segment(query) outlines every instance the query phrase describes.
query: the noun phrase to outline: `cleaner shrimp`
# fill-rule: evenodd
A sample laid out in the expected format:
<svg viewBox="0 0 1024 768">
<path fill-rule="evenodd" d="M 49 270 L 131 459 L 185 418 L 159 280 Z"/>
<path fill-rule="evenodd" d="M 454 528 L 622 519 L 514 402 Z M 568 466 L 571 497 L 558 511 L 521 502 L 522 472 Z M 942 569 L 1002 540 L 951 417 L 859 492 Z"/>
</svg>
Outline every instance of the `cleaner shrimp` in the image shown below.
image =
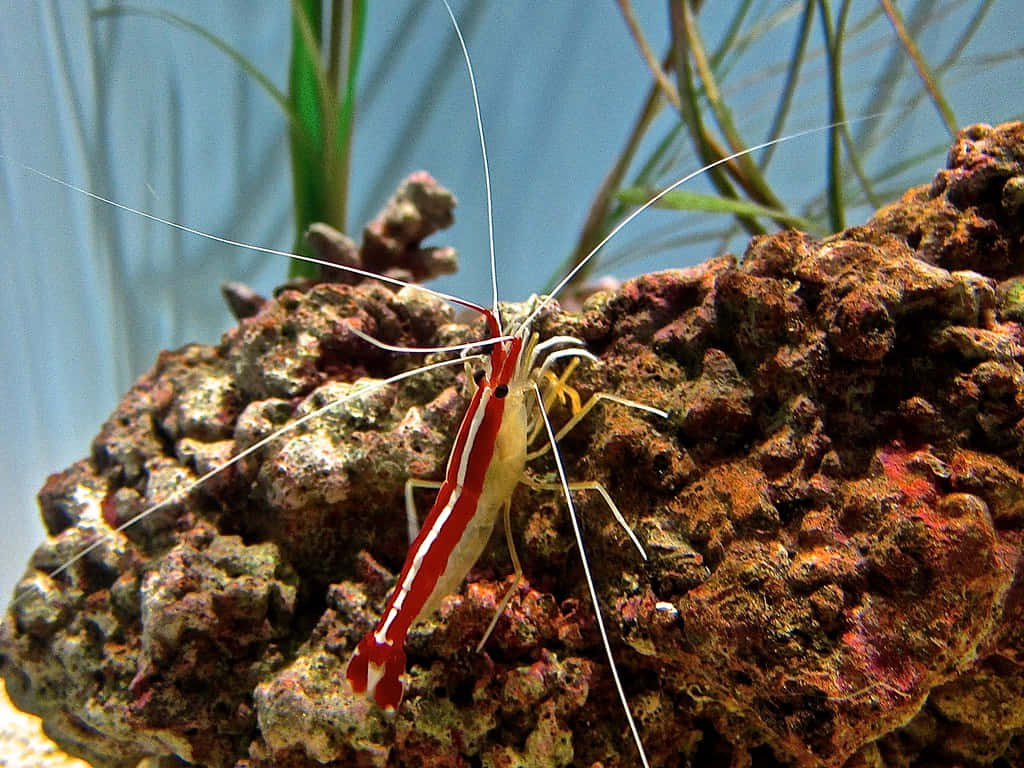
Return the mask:
<svg viewBox="0 0 1024 768">
<path fill-rule="evenodd" d="M 530 344 L 529 335 L 523 335 L 523 331 L 520 331 L 511 335 L 510 337 L 506 337 L 503 341 L 496 341 L 496 339 L 501 338 L 501 328 L 493 327 L 492 332 L 493 338 L 485 340 L 493 345 L 492 349 L 497 349 L 499 344 L 516 344 L 517 340 L 520 347 L 515 348 L 516 355 L 521 352 L 521 345 Z M 561 486 L 565 487 L 566 480 L 560 463 L 558 466 L 559 472 L 562 476 Z M 640 753 L 643 757 L 642 745 L 635 729 L 633 731 L 638 746 L 641 751 Z M 496 385 L 492 382 L 488 381 L 487 383 L 491 388 L 492 391 L 497 387 L 505 386 L 501 382 Z M 550 424 L 545 423 L 546 430 L 550 433 L 552 440 L 554 440 L 554 435 Z M 566 499 L 570 505 L 572 504 L 571 495 L 567 495 Z M 580 352 L 579 357 L 587 357 L 586 352 Z M 594 609 L 599 611 L 599 606 L 595 602 Z M 492 354 L 492 365 L 494 358 L 494 351 L 488 354 Z M 435 596 L 431 596 L 431 600 L 428 601 L 428 603 L 432 602 Z M 490 375 L 485 375 L 484 379 L 489 379 Z M 461 581 L 461 577 L 455 581 L 457 583 Z M 644 763 L 646 764 L 646 759 L 642 757 Z M 557 395 L 557 387 L 554 391 Z M 629 710 L 627 709 L 627 717 L 629 714 Z M 607 638 L 605 638 L 605 642 L 607 645 Z M 518 481 L 518 472 L 516 476 Z M 477 391 L 484 391 L 482 389 Z M 495 367 L 501 367 L 500 365 Z M 492 375 L 494 373 L 492 369 Z M 656 411 L 656 409 L 650 409 Z M 498 495 L 504 495 L 503 493 Z M 575 519 L 574 524 L 575 526 Z"/>
</svg>

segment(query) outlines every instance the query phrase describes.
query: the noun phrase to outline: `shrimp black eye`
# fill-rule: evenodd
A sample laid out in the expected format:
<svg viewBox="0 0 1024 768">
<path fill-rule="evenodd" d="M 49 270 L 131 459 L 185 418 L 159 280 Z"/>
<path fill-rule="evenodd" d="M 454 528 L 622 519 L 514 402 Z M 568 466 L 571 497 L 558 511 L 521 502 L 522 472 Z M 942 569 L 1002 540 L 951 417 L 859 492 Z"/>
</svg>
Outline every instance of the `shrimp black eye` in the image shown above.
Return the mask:
<svg viewBox="0 0 1024 768">
<path fill-rule="evenodd" d="M 502 384 L 494 388 L 494 396 L 500 399 L 505 397 L 508 393 L 508 385 Z"/>
<path fill-rule="evenodd" d="M 485 375 L 485 371 L 482 369 L 476 369 L 473 373 L 473 378 L 476 384 L 480 385 L 480 382 L 484 379 Z"/>
</svg>

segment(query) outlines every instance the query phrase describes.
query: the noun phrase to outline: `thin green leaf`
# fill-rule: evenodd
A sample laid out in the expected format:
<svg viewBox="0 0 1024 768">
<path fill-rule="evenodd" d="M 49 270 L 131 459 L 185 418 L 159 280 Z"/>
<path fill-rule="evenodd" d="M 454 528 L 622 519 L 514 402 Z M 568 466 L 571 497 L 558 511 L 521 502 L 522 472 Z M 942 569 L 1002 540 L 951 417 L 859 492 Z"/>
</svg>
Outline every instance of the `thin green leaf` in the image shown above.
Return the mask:
<svg viewBox="0 0 1024 768">
<path fill-rule="evenodd" d="M 669 0 L 673 42 L 672 53 L 681 100 L 681 115 L 683 122 L 689 130 L 702 162 L 706 165 L 730 154 L 708 132 L 704 123 L 699 97 L 699 87 L 690 63 L 686 32 L 688 8 L 688 0 Z M 709 177 L 719 193 L 724 197 L 737 198 L 737 193 L 722 167 L 714 167 L 709 172 Z M 764 230 L 754 218 L 744 217 L 741 224 L 752 234 L 763 234 Z"/>
<path fill-rule="evenodd" d="M 718 71 L 727 54 L 738 47 L 738 40 L 744 21 L 752 6 L 752 0 L 743 0 L 737 8 L 719 45 L 711 57 L 711 66 L 714 71 Z"/>
<path fill-rule="evenodd" d="M 731 111 L 723 99 L 706 53 L 703 42 L 691 11 L 690 0 L 682 0 L 682 20 L 687 46 L 691 54 L 707 100 L 720 130 L 727 140 L 731 154 L 742 151 L 747 145 L 742 139 L 734 123 Z M 784 207 L 773 192 L 749 154 L 745 154 L 736 158 L 734 162 L 739 172 L 732 174 L 750 197 L 764 204 L 779 208 Z"/>
<path fill-rule="evenodd" d="M 937 69 L 940 74 L 948 69 L 961 59 L 963 52 L 980 28 L 982 22 L 990 10 L 994 0 L 984 0 L 977 8 L 976 12 L 963 30 L 961 34 Z"/>
<path fill-rule="evenodd" d="M 132 15 L 151 17 L 182 28 L 195 34 L 206 40 L 224 53 L 238 65 L 241 70 L 254 79 L 279 106 L 290 122 L 295 121 L 287 95 L 277 88 L 269 78 L 249 59 L 219 36 L 211 32 L 204 27 L 172 12 L 164 10 L 127 5 L 99 7 L 90 14 L 95 18 L 114 17 Z"/>
<path fill-rule="evenodd" d="M 344 94 L 338 119 L 339 127 L 339 159 L 338 168 L 339 180 L 343 185 L 343 200 L 339 216 L 343 225 L 346 224 L 348 211 L 348 183 L 351 167 L 351 153 L 355 122 L 357 84 L 365 38 L 367 11 L 366 0 L 352 0 L 348 29 L 347 61 Z"/>
<path fill-rule="evenodd" d="M 732 37 L 732 44 L 730 48 L 721 47 L 712 58 L 714 70 L 723 77 L 735 67 L 751 46 L 775 29 L 786 24 L 796 13 L 795 8 L 797 3 L 791 2 L 782 8 L 775 10 L 769 14 L 763 14 L 768 4 L 761 4 L 755 7 L 755 11 L 759 11 L 762 15 L 755 15 L 755 19 L 748 29 Z"/>
<path fill-rule="evenodd" d="M 795 228 L 809 229 L 814 226 L 806 219 L 784 210 L 765 206 L 757 203 L 677 189 L 662 196 L 653 207 L 671 210 L 723 214 L 736 216 L 769 218 Z M 658 191 L 645 187 L 632 187 L 618 191 L 615 198 L 630 205 L 641 205 L 656 195 Z"/>
<path fill-rule="evenodd" d="M 843 213 L 841 187 L 840 128 L 838 124 L 842 117 L 842 94 L 840 57 L 841 51 L 841 42 L 832 24 L 830 3 L 826 0 L 818 0 L 819 12 L 826 42 L 829 84 L 829 122 L 834 126 L 828 135 L 827 160 L 827 194 L 829 217 L 832 231 L 838 232 L 845 228 L 845 221 Z"/>
<path fill-rule="evenodd" d="M 907 30 L 904 24 L 902 16 L 890 0 L 879 0 L 900 41 L 914 65 L 922 82 L 929 93 L 937 109 L 945 122 L 949 135 L 954 135 L 957 129 L 956 119 L 950 106 L 941 91 L 920 50 Z"/>
<path fill-rule="evenodd" d="M 680 106 L 680 98 L 678 92 L 669 79 L 664 69 L 656 57 L 637 19 L 629 0 L 617 0 L 620 12 L 635 43 L 652 76 L 666 99 L 678 110 Z"/>
<path fill-rule="evenodd" d="M 304 223 L 328 220 L 324 204 L 327 195 L 325 173 L 327 160 L 325 156 L 327 128 L 324 124 L 323 96 L 329 91 L 322 82 L 323 72 L 319 60 L 319 37 L 322 26 L 321 4 L 316 0 L 293 0 L 292 45 L 289 72 L 289 98 L 296 117 L 296 125 L 290 133 L 296 235 L 294 249 L 301 253 L 306 249 L 302 237 Z M 293 261 L 289 269 L 290 277 L 316 277 L 317 267 L 303 262 Z"/>
<path fill-rule="evenodd" d="M 303 234 L 311 222 L 322 221 L 344 232 L 347 220 L 348 181 L 359 63 L 365 36 L 366 0 L 334 0 L 331 10 L 330 49 L 327 67 L 322 62 L 321 40 L 324 34 L 324 21 L 321 3 L 317 0 L 293 0 L 293 48 L 289 77 L 291 98 L 301 123 L 300 130 L 292 134 L 292 151 L 296 214 L 296 251 L 305 252 Z M 342 75 L 344 69 L 344 95 L 340 102 L 337 92 Z M 306 274 L 306 269 L 293 268 L 293 273 Z"/>
<path fill-rule="evenodd" d="M 814 15 L 814 0 L 805 0 L 800 23 L 788 65 L 785 82 L 781 90 L 778 104 L 767 137 L 768 141 L 777 138 L 781 135 L 795 95 L 801 68 L 806 58 L 808 43 Z M 776 144 L 766 148 L 760 159 L 759 165 L 763 169 L 767 168 L 778 145 Z"/>
<path fill-rule="evenodd" d="M 549 279 L 547 289 L 553 288 L 560 278 L 578 263 L 607 235 L 616 219 L 621 215 L 620 206 L 611 207 L 615 191 L 630 166 L 644 136 L 663 105 L 658 96 L 662 91 L 656 82 L 649 87 L 648 94 L 631 130 L 624 147 L 607 173 L 590 206 L 587 218 L 582 229 L 575 248 Z M 580 273 L 578 279 L 581 283 L 586 280 L 588 272 L 594 268 L 592 260 Z"/>
</svg>

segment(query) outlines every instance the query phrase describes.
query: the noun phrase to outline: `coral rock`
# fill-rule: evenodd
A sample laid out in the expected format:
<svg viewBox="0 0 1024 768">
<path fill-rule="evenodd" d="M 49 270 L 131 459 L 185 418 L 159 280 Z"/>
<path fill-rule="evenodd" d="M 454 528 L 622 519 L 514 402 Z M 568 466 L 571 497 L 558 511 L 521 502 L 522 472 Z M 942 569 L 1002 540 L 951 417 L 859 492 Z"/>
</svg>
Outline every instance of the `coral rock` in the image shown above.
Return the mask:
<svg viewBox="0 0 1024 768">
<path fill-rule="evenodd" d="M 779 766 L 1015 765 L 1024 760 L 1024 350 L 1024 225 L 1020 216 L 1024 125 L 972 126 L 960 133 L 945 170 L 860 226 L 818 242 L 794 231 L 754 239 L 740 263 L 726 255 L 696 267 L 644 276 L 590 298 L 578 314 L 551 307 L 536 322 L 541 335 L 575 334 L 601 359 L 572 376 L 582 394 L 603 391 L 671 410 L 667 421 L 605 403 L 561 442 L 571 477 L 603 482 L 646 546 L 644 563 L 598 497 L 581 493 L 576 500 L 617 660 L 652 764 Z M 513 498 L 513 524 L 525 575 L 482 653 L 473 651 L 509 583 L 507 557 L 497 534 L 463 589 L 409 635 L 407 697 L 393 718 L 348 693 L 342 679 L 345 658 L 376 619 L 407 547 L 401 497 L 406 477 L 439 478 L 467 397 L 460 366 L 370 391 L 353 388 L 413 368 L 418 361 L 364 344 L 349 325 L 394 345 L 431 346 L 479 338 L 483 327 L 454 323 L 448 307 L 410 288 L 395 292 L 372 282 L 288 290 L 263 303 L 216 347 L 193 346 L 162 355 L 103 427 L 89 458 L 50 478 L 39 497 L 50 537 L 36 553 L 0 633 L 4 677 L 17 705 L 40 714 L 59 743 L 99 765 L 127 766 L 148 753 L 214 766 L 427 765 L 634 765 L 637 761 L 607 669 L 561 499 L 522 487 Z M 338 407 L 279 436 L 184 498 L 174 492 L 287 423 L 341 398 Z M 423 233 L 406 199 L 372 224 L 374 247 L 386 250 Z M 170 499 L 156 514 L 118 534 L 111 530 L 147 506 Z M 92 541 L 100 544 L 55 577 L 47 574 Z M 555 468 L 545 455 L 532 466 L 542 476 Z M 561 423 L 569 414 L 557 403 L 551 417 Z"/>
</svg>

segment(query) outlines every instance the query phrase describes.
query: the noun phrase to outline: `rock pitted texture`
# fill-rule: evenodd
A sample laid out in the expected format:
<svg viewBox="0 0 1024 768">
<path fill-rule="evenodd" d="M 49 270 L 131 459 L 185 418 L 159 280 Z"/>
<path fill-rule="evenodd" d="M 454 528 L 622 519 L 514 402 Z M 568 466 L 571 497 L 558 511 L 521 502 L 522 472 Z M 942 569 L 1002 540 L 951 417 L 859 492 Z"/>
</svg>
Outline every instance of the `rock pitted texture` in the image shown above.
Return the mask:
<svg viewBox="0 0 1024 768">
<path fill-rule="evenodd" d="M 618 661 L 653 764 L 752 766 L 1008 766 L 1024 764 L 1024 247 L 1024 125 L 966 128 L 931 186 L 913 189 L 866 224 L 817 243 L 796 232 L 757 238 L 739 265 L 728 255 L 693 268 L 645 276 L 591 298 L 578 315 L 549 310 L 537 323 L 541 335 L 573 334 L 602 359 L 572 377 L 584 394 L 603 390 L 672 410 L 668 421 L 605 404 L 562 442 L 571 477 L 605 483 L 651 556 L 643 563 L 598 497 L 577 499 Z M 401 493 L 406 476 L 438 478 L 465 402 L 461 368 L 447 368 L 360 396 L 272 443 L 124 534 L 109 530 L 287 422 L 348 393 L 361 377 L 382 378 L 413 367 L 417 360 L 368 346 L 347 330 L 350 325 L 394 345 L 429 346 L 479 338 L 480 328 L 456 323 L 445 305 L 414 290 L 327 284 L 278 294 L 213 347 L 195 345 L 163 355 L 104 426 L 89 458 L 50 478 L 39 497 L 51 537 L 38 551 L 2 629 L 3 672 L 15 702 L 42 715 L 53 738 L 98 765 L 129 766 L 146 754 L 171 754 L 202 765 L 614 766 L 637 763 L 600 648 L 563 505 L 553 494 L 519 488 L 512 517 L 526 577 L 482 654 L 472 651 L 507 583 L 509 567 L 498 535 L 461 591 L 410 638 L 407 700 L 392 719 L 346 692 L 342 669 L 352 646 L 373 623 L 406 552 Z M 56 578 L 44 574 L 99 536 L 104 543 Z M 541 457 L 534 471 L 551 472 L 550 458 Z"/>
</svg>

